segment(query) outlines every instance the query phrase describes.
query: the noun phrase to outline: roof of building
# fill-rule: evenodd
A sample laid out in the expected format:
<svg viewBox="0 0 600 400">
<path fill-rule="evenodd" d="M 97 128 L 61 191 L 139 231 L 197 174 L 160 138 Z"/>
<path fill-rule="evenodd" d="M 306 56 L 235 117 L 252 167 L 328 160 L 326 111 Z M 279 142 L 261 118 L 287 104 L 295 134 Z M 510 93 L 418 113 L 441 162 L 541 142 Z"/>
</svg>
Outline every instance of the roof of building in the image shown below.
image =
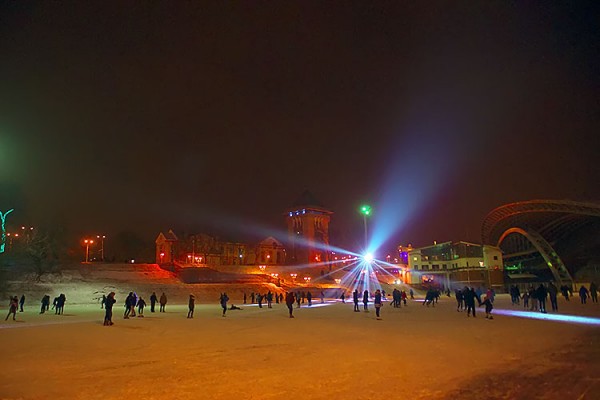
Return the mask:
<svg viewBox="0 0 600 400">
<path fill-rule="evenodd" d="M 301 208 L 317 210 L 329 213 L 333 213 L 325 207 L 310 191 L 306 190 L 297 198 L 289 209 L 290 210 L 295 210 Z"/>
</svg>

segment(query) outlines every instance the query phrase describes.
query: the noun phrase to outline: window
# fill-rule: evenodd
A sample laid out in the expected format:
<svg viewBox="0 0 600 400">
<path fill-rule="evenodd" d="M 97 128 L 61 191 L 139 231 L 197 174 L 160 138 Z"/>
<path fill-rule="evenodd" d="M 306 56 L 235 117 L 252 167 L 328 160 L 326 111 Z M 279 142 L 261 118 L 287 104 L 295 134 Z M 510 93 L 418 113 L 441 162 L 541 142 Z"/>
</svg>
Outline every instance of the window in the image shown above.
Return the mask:
<svg viewBox="0 0 600 400">
<path fill-rule="evenodd" d="M 498 256 L 493 256 L 493 259 L 497 261 L 498 260 Z"/>
<path fill-rule="evenodd" d="M 443 270 L 447 270 L 447 264 L 443 264 L 442 267 Z"/>
<path fill-rule="evenodd" d="M 414 265 L 414 269 L 417 270 L 419 269 L 419 266 L 418 265 Z"/>
<path fill-rule="evenodd" d="M 439 270 L 440 268 L 439 269 L 439 264 L 434 264 L 433 266 L 432 264 L 432 269 L 435 270 Z"/>
<path fill-rule="evenodd" d="M 427 265 L 423 265 L 422 268 L 422 270 L 429 270 L 429 266 Z"/>
</svg>

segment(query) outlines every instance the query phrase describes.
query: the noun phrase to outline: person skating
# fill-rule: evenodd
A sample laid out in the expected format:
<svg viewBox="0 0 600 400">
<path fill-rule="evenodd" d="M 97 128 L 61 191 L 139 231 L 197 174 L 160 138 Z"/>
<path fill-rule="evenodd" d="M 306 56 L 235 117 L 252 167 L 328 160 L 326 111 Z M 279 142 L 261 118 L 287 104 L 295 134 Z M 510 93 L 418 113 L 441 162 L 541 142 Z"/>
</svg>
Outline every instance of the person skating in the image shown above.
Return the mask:
<svg viewBox="0 0 600 400">
<path fill-rule="evenodd" d="M 342 303 L 345 303 L 345 292 L 342 292 L 341 297 L 340 295 L 340 299 L 342 300 Z"/>
<path fill-rule="evenodd" d="M 491 314 L 493 308 L 493 304 L 491 300 L 491 299 L 486 296 L 485 298 L 484 296 L 484 301 L 479 305 L 481 306 L 485 305 L 486 319 L 493 319 L 492 315 Z"/>
<path fill-rule="evenodd" d="M 16 322 L 16 314 L 19 304 L 19 299 L 16 295 L 10 299 L 9 307 L 9 311 L 5 319 L 6 322 L 12 313 L 13 316 L 12 318 L 14 322 L 15 320 Z"/>
<path fill-rule="evenodd" d="M 401 292 L 401 298 L 404 305 L 405 306 L 407 306 L 407 295 L 405 291 L 403 289 Z"/>
<path fill-rule="evenodd" d="M 598 289 L 596 284 L 594 283 L 596 282 L 591 282 L 590 285 L 589 290 L 590 296 L 592 300 L 593 303 L 598 303 Z"/>
<path fill-rule="evenodd" d="M 369 294 L 368 290 L 365 289 L 363 293 L 363 301 L 364 311 L 367 312 L 368 312 L 368 304 Z"/>
<path fill-rule="evenodd" d="M 463 311 L 463 306 L 464 300 L 463 293 L 461 290 L 457 289 L 455 291 L 455 295 L 457 303 L 457 312 L 459 312 Z"/>
<path fill-rule="evenodd" d="M 411 299 L 414 299 L 414 292 L 412 288 L 410 288 L 409 293 Z"/>
<path fill-rule="evenodd" d="M 193 318 L 194 311 L 195 307 L 195 296 L 192 294 L 189 295 L 188 308 L 188 313 L 187 318 L 189 319 Z"/>
<path fill-rule="evenodd" d="M 256 298 L 256 300 L 258 304 L 259 308 L 262 308 L 263 295 L 259 293 L 257 293 Z"/>
<path fill-rule="evenodd" d="M 472 311 L 472 316 L 476 318 L 475 311 L 475 300 L 477 299 L 480 304 L 479 296 L 478 298 L 477 294 L 472 286 L 469 290 L 469 288 L 465 287 L 464 292 L 463 291 L 465 303 L 467 307 L 467 317 L 469 317 Z"/>
<path fill-rule="evenodd" d="M 308 291 L 306 295 L 307 303 L 308 301 L 308 306 L 311 306 L 312 304 L 312 295 L 310 291 Z"/>
<path fill-rule="evenodd" d="M 243 304 L 247 304 L 247 297 L 246 292 L 243 292 Z"/>
<path fill-rule="evenodd" d="M 44 295 L 41 301 L 41 309 L 40 314 L 43 314 L 49 309 L 50 305 L 50 296 L 48 295 Z"/>
<path fill-rule="evenodd" d="M 382 305 L 382 294 L 380 290 L 378 288 L 375 293 L 374 300 L 374 305 L 376 312 L 376 317 L 379 321 L 380 317 L 380 312 Z"/>
<path fill-rule="evenodd" d="M 128 320 L 131 313 L 132 308 L 131 305 L 133 294 L 133 292 L 130 292 L 126 298 L 124 305 L 125 310 L 124 313 L 123 318 Z"/>
<path fill-rule="evenodd" d="M 103 309 L 106 302 L 106 295 L 104 294 L 102 295 L 101 304 L 101 309 Z"/>
<path fill-rule="evenodd" d="M 229 298 L 226 293 L 223 293 L 220 298 L 220 304 L 222 308 L 222 317 L 226 317 L 225 316 L 227 309 L 227 303 L 229 300 Z"/>
<path fill-rule="evenodd" d="M 143 312 L 146 305 L 146 303 L 144 299 L 140 297 L 137 303 L 138 313 L 138 317 L 144 317 Z"/>
<path fill-rule="evenodd" d="M 538 288 L 536 290 L 536 296 L 538 300 L 539 306 L 539 311 L 543 313 L 546 313 L 546 308 L 547 290 L 543 284 L 540 284 Z"/>
<path fill-rule="evenodd" d="M 300 292 L 297 292 L 295 295 L 296 298 L 297 308 L 300 308 L 301 306 L 301 297 Z"/>
<path fill-rule="evenodd" d="M 286 293 L 285 302 L 287 307 L 289 311 L 289 316 L 290 318 L 294 318 L 293 313 L 293 307 L 295 300 L 296 300 L 293 292 L 290 291 Z"/>
<path fill-rule="evenodd" d="M 161 294 L 160 301 L 160 312 L 166 312 L 165 309 L 165 307 L 167 303 L 167 297 L 165 293 L 164 292 Z"/>
<path fill-rule="evenodd" d="M 557 303 L 558 288 L 551 282 L 550 282 L 547 289 L 551 304 L 552 310 L 553 311 L 558 311 L 558 301 Z"/>
<path fill-rule="evenodd" d="M 359 305 L 359 294 L 357 288 L 353 293 L 354 311 L 355 312 L 360 312 Z"/>
<path fill-rule="evenodd" d="M 65 295 L 61 293 L 58 298 L 57 304 L 55 309 L 56 311 L 55 313 L 60 315 L 63 314 L 64 310 L 64 306 L 66 302 L 66 297 Z"/>
<path fill-rule="evenodd" d="M 157 296 L 155 292 L 154 291 L 150 297 L 150 302 L 151 302 L 150 306 L 150 310 L 153 314 L 155 311 L 155 306 L 157 302 L 158 301 Z"/>
<path fill-rule="evenodd" d="M 589 292 L 587 288 L 586 287 L 582 285 L 580 288 L 579 292 L 581 303 L 582 304 L 586 304 Z"/>
<path fill-rule="evenodd" d="M 111 292 L 106 298 L 105 303 L 105 311 L 104 326 L 109 326 L 113 325 L 112 318 L 112 308 L 116 301 L 114 297 L 115 296 L 115 292 Z"/>
<path fill-rule="evenodd" d="M 24 311 L 23 306 L 24 308 L 25 299 L 25 295 L 23 294 L 20 299 L 19 302 L 19 308 L 20 306 L 19 312 L 23 312 Z"/>
<path fill-rule="evenodd" d="M 272 308 L 272 305 L 273 295 L 269 290 L 266 296 L 267 306 L 268 308 Z"/>
</svg>

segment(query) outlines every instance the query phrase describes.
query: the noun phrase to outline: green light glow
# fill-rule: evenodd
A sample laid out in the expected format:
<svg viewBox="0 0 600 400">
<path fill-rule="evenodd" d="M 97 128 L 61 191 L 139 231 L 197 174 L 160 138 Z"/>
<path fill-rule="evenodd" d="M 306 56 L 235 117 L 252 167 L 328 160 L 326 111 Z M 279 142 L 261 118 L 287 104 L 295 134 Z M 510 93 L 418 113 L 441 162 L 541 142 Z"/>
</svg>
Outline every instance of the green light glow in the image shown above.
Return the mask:
<svg viewBox="0 0 600 400">
<path fill-rule="evenodd" d="M 360 209 L 361 213 L 365 215 L 370 215 L 371 211 L 371 206 L 367 205 L 362 205 Z"/>
<path fill-rule="evenodd" d="M 2 253 L 5 251 L 6 237 L 5 220 L 7 215 L 14 211 L 14 209 L 11 209 L 3 213 L 0 211 L 1 228 L 0 245 L 0 253 Z"/>
</svg>

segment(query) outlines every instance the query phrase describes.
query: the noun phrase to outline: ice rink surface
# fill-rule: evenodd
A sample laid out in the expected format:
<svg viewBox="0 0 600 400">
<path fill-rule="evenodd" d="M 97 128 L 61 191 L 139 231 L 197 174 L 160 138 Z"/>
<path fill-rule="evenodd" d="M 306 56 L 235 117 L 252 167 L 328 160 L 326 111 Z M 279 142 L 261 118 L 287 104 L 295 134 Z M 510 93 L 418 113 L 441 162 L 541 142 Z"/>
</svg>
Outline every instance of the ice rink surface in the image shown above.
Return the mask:
<svg viewBox="0 0 600 400">
<path fill-rule="evenodd" d="M 147 307 L 144 318 L 123 319 L 123 298 L 118 298 L 114 310 L 114 327 L 102 326 L 104 311 L 97 305 L 66 305 L 64 315 L 40 314 L 31 305 L 13 321 L 0 322 L 1 352 L 0 399 L 302 399 L 462 399 L 600 399 L 600 306 L 596 304 L 581 305 L 578 298 L 558 301 L 562 314 L 590 317 L 587 321 L 535 319 L 539 313 L 511 313 L 524 309 L 511 305 L 507 294 L 497 297 L 495 320 L 485 320 L 483 308 L 477 308 L 477 318 L 468 318 L 464 312 L 457 312 L 454 298 L 443 297 L 436 307 L 425 307 L 418 301 L 409 301 L 408 306 L 396 309 L 385 303 L 381 320 L 377 320 L 371 303 L 368 312 L 353 312 L 353 304 L 334 301 L 294 310 L 295 319 L 288 318 L 286 305 L 274 304 L 272 309 L 241 305 L 243 310 L 228 311 L 224 319 L 218 304 L 197 304 L 194 319 L 187 319 L 187 304 L 167 304 L 166 313 L 150 313 Z"/>
</svg>

